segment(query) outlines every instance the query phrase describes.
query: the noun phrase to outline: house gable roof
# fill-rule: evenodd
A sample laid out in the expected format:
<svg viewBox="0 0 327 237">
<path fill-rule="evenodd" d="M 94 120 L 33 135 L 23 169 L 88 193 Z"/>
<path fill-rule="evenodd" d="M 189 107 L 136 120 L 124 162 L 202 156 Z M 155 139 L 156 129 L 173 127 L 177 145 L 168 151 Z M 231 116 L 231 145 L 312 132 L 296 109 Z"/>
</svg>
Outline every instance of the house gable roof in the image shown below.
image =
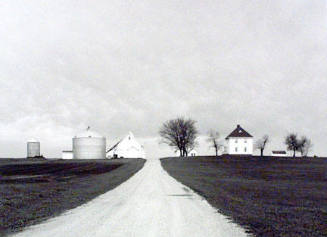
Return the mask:
<svg viewBox="0 0 327 237">
<path fill-rule="evenodd" d="M 252 137 L 252 135 L 251 135 L 246 131 L 239 125 L 237 125 L 236 129 L 235 129 L 225 138 L 228 139 L 232 137 Z"/>
</svg>

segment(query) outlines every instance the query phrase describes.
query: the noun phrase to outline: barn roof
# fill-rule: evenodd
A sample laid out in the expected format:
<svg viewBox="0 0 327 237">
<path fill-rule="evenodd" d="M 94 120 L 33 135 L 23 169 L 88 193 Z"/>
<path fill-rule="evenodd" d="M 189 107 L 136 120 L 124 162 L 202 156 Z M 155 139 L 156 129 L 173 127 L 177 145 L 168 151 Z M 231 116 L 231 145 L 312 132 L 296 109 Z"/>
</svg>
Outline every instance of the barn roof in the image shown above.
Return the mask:
<svg viewBox="0 0 327 237">
<path fill-rule="evenodd" d="M 117 147 L 122 140 L 119 141 L 113 146 L 111 148 L 107 150 L 107 153 L 111 151 Z"/>
<path fill-rule="evenodd" d="M 231 137 L 252 137 L 252 135 L 251 135 L 246 131 L 239 125 L 237 125 L 236 129 L 235 129 L 225 138 L 227 139 Z"/>
</svg>

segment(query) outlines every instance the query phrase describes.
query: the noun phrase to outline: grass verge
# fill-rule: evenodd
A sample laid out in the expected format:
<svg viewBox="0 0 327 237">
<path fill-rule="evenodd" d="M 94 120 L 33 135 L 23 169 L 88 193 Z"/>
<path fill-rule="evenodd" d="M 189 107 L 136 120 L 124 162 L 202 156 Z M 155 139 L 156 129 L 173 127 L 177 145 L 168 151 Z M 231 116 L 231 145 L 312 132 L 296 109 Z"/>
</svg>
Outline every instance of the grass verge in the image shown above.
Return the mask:
<svg viewBox="0 0 327 237">
<path fill-rule="evenodd" d="M 162 166 L 169 174 L 207 199 L 209 203 L 218 209 L 222 214 L 226 215 L 256 236 L 327 236 L 327 159 L 297 159 L 268 157 L 264 158 L 252 157 L 198 157 L 196 158 L 167 158 L 161 159 Z"/>
<path fill-rule="evenodd" d="M 26 226 L 38 223 L 44 220 L 57 215 L 67 210 L 77 207 L 114 188 L 129 178 L 143 167 L 145 160 L 141 159 L 96 160 L 58 160 L 52 161 L 48 160 L 4 159 L 0 161 L 0 236 L 19 231 Z"/>
</svg>

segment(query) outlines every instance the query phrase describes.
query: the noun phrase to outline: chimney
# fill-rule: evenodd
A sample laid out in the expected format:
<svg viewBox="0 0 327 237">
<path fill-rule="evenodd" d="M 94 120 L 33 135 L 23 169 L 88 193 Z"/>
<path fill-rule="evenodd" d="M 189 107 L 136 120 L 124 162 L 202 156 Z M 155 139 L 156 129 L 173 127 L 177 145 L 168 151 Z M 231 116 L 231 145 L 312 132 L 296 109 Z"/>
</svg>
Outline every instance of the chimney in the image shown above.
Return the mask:
<svg viewBox="0 0 327 237">
<path fill-rule="evenodd" d="M 240 128 L 240 125 L 238 123 L 237 128 Z"/>
</svg>

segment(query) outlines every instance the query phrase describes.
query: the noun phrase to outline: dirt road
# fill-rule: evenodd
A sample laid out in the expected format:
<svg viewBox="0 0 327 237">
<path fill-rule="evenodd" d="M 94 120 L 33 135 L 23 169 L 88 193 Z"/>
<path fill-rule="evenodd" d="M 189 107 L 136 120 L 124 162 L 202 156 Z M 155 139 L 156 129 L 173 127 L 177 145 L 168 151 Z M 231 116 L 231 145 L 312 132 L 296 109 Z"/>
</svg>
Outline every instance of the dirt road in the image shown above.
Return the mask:
<svg viewBox="0 0 327 237">
<path fill-rule="evenodd" d="M 209 237 L 213 236 L 232 237 L 239 237 L 246 236 L 245 231 L 228 220 L 213 208 L 202 198 L 189 189 L 178 182 L 166 173 L 162 168 L 159 160 L 148 160 L 145 165 L 144 168 L 127 181 L 116 188 L 102 195 L 88 203 L 75 209 L 69 211 L 42 224 L 30 227 L 14 236 L 21 237 L 64 237 L 80 237 L 85 236 L 90 237 L 141 236 L 139 237 L 154 236 L 158 237 L 161 236 L 200 236 Z"/>
</svg>

